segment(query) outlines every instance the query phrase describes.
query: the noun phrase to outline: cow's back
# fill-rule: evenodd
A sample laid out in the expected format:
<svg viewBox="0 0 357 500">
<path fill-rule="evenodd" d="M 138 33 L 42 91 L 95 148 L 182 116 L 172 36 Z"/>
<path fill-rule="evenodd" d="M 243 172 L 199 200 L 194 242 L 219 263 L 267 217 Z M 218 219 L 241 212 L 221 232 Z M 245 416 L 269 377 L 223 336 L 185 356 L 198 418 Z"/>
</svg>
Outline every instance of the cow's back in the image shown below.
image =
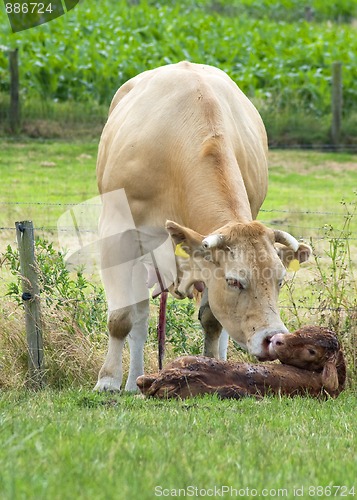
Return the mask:
<svg viewBox="0 0 357 500">
<path fill-rule="evenodd" d="M 108 121 L 104 129 L 100 143 L 97 167 L 99 191 L 103 193 L 124 187 L 136 224 L 163 225 L 166 219 L 172 219 L 198 230 L 213 229 L 194 221 L 203 203 L 207 213 L 213 201 L 231 206 L 236 204 L 248 219 L 245 197 L 249 198 L 252 218 L 255 218 L 266 194 L 267 184 L 266 136 L 264 126 L 258 113 L 252 104 L 225 73 L 213 67 L 182 62 L 142 73 L 129 81 L 120 88 L 112 101 Z"/>
</svg>

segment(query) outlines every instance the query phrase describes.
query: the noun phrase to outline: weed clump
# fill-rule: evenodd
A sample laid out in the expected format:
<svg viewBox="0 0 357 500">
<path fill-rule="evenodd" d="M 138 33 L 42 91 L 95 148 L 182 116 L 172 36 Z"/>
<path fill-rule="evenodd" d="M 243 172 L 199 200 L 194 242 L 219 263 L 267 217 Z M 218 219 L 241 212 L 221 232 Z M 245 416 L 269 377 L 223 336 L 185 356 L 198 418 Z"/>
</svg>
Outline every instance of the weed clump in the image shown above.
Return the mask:
<svg viewBox="0 0 357 500">
<path fill-rule="evenodd" d="M 313 273 L 309 280 L 309 286 L 302 289 L 295 272 L 286 282 L 285 287 L 289 303 L 288 314 L 285 310 L 286 320 L 298 327 L 308 322 L 327 327 L 336 331 L 343 346 L 348 363 L 350 382 L 357 378 L 357 290 L 356 257 L 355 249 L 352 245 L 353 239 L 353 230 L 357 209 L 357 201 L 349 203 L 342 200 L 341 204 L 345 212 L 343 224 L 339 229 L 327 223 L 322 229 L 322 238 L 318 240 L 311 239 L 310 244 L 313 251 L 313 261 L 309 271 Z"/>
<path fill-rule="evenodd" d="M 41 239 L 36 239 L 36 249 L 37 271 L 40 285 L 46 378 L 48 386 L 61 387 L 74 384 L 85 385 L 94 381 L 100 366 L 101 360 L 104 352 L 102 338 L 106 328 L 106 306 L 103 288 L 99 285 L 88 281 L 81 270 L 72 273 L 66 268 L 65 255 L 54 248 L 53 244 Z M 11 299 L 4 307 L 3 314 L 6 318 L 0 343 L 1 347 L 3 369 L 0 376 L 0 386 L 6 387 L 26 383 L 27 360 L 26 337 L 23 318 L 19 312 L 22 307 L 20 266 L 17 252 L 9 244 L 2 260 L 14 278 L 8 285 L 7 296 Z"/>
</svg>

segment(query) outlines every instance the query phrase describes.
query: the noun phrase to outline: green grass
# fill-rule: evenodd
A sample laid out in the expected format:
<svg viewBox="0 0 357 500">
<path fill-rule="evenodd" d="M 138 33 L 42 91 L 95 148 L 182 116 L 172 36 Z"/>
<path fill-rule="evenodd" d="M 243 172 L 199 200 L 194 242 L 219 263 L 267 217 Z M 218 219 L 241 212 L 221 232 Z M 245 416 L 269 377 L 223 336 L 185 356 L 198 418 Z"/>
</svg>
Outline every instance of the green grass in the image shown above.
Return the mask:
<svg viewBox="0 0 357 500">
<path fill-rule="evenodd" d="M 327 223 L 339 228 L 343 223 L 345 213 L 340 201 L 344 200 L 348 203 L 356 200 L 357 182 L 357 156 L 346 153 L 328 153 L 299 151 L 293 150 L 291 151 L 271 151 L 269 158 L 269 185 L 267 197 L 258 218 L 265 222 L 282 228 L 291 232 L 298 237 L 303 237 L 307 239 L 311 236 L 321 235 L 320 229 Z"/>
<path fill-rule="evenodd" d="M 15 220 L 33 219 L 37 226 L 56 227 L 57 219 L 67 208 L 66 203 L 73 204 L 89 199 L 97 195 L 96 176 L 96 160 L 98 144 L 98 139 L 91 141 L 66 142 L 58 141 L 25 140 L 22 142 L 1 140 L 0 173 L 1 178 L 0 201 L 3 205 L 0 218 L 0 226 L 13 227 Z M 35 203 L 54 204 L 53 206 L 37 205 Z"/>
<path fill-rule="evenodd" d="M 80 201 L 96 194 L 96 177 L 95 169 L 98 141 L 74 142 L 29 140 L 24 142 L 14 141 L 1 141 L 2 152 L 0 162 L 2 183 L 1 192 L 1 199 L 5 201 L 20 202 L 35 202 L 34 201 L 71 203 Z M 9 190 L 10 184 L 13 189 Z"/>
<path fill-rule="evenodd" d="M 67 206 L 42 206 L 35 203 L 56 204 L 77 203 L 94 197 L 98 194 L 95 173 L 98 140 L 77 140 L 72 142 L 48 140 L 26 140 L 12 141 L 0 139 L 1 150 L 0 163 L 0 202 L 6 204 L 1 206 L 0 226 L 5 227 L 13 226 L 15 220 L 33 219 L 37 226 L 55 227 L 59 216 L 66 210 Z M 299 227 L 316 228 L 311 232 L 316 235 L 316 229 L 327 223 L 340 223 L 344 214 L 340 203 L 342 199 L 349 201 L 355 199 L 354 191 L 357 187 L 357 155 L 345 153 L 327 153 L 294 151 L 271 151 L 270 156 L 270 179 L 268 195 L 259 218 L 267 223 L 278 224 L 300 236 Z M 286 211 L 293 212 L 332 212 L 340 215 L 314 214 L 306 215 L 281 212 Z"/>
<path fill-rule="evenodd" d="M 144 400 L 130 396 L 96 395 L 87 391 L 39 392 L 12 392 L 3 394 L 0 404 L 1 436 L 0 460 L 2 464 L 0 472 L 0 489 L 2 499 L 89 499 L 126 499 L 130 500 L 155 498 L 155 487 L 174 489 L 196 486 L 200 489 L 229 486 L 239 489 L 286 489 L 289 494 L 286 498 L 293 498 L 293 488 L 303 487 L 337 485 L 355 486 L 357 459 L 355 444 L 356 423 L 355 414 L 356 399 L 352 392 L 342 394 L 338 399 L 324 402 L 310 399 L 266 398 L 259 402 L 249 399 L 238 401 L 220 401 L 213 397 L 180 401 L 166 401 Z"/>
</svg>

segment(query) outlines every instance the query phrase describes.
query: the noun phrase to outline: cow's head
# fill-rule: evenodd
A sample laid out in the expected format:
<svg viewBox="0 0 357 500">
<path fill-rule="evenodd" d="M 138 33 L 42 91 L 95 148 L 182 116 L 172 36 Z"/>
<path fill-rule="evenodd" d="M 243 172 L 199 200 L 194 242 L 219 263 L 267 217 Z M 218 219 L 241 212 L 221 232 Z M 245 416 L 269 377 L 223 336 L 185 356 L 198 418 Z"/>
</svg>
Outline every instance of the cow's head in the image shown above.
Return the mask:
<svg viewBox="0 0 357 500">
<path fill-rule="evenodd" d="M 287 330 L 280 318 L 277 304 L 279 291 L 286 273 L 285 267 L 293 258 L 303 262 L 309 258 L 311 251 L 310 247 L 297 241 L 294 237 L 283 231 L 273 230 L 256 221 L 248 223 L 229 223 L 208 236 L 204 236 L 174 222 L 168 221 L 166 227 L 175 244 L 181 244 L 183 250 L 190 255 L 190 265 L 187 266 L 193 278 L 186 276 L 184 280 L 186 290 L 180 289 L 180 295 L 187 294 L 194 281 L 203 281 L 208 288 L 209 304 L 214 315 L 231 336 L 243 347 L 260 359 L 272 359 L 268 349 L 270 337 L 279 332 L 286 334 Z"/>
</svg>

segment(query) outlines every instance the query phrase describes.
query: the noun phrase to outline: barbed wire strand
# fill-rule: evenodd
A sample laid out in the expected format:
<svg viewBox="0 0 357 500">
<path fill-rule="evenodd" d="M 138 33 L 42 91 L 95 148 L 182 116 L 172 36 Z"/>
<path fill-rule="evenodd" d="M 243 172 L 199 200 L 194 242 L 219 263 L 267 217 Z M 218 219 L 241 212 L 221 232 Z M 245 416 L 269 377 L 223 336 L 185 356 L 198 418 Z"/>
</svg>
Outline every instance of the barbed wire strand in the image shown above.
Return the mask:
<svg viewBox="0 0 357 500">
<path fill-rule="evenodd" d="M 318 211 L 312 210 L 307 210 L 303 211 L 271 208 L 272 209 L 261 209 L 259 213 L 276 213 L 300 215 L 313 215 L 326 216 L 349 217 L 352 216 L 344 212 Z M 36 206 L 59 207 L 72 207 L 82 205 L 79 203 L 41 202 L 21 202 L 16 201 L 12 202 L 0 202 L 0 206 Z M 305 226 L 290 224 L 287 220 L 279 221 L 279 225 L 285 225 L 298 231 L 318 231 L 320 232 L 328 230 L 328 224 L 324 227 Z M 33 229 L 40 232 L 52 232 L 73 233 L 74 231 L 73 227 L 42 226 L 38 226 Z M 307 234 L 299 236 L 305 240 L 314 239 L 320 240 L 322 241 L 328 239 L 328 235 L 323 237 L 314 235 L 305 235 Z M 98 230 L 91 228 L 79 228 L 78 232 L 80 233 L 95 234 Z M 16 231 L 16 227 L 0 226 L 0 231 Z M 340 240 L 356 241 L 357 237 L 347 236 L 349 237 L 339 237 Z M 93 204 L 83 203 L 82 207 L 100 207 L 102 204 Z M 270 223 L 274 226 L 274 220 Z"/>
<path fill-rule="evenodd" d="M 336 312 L 355 313 L 357 309 L 354 307 L 322 307 L 324 308 L 313 306 L 301 306 L 303 305 L 293 306 L 279 305 L 279 309 L 288 310 L 298 310 L 315 311 L 317 312 L 323 310 L 323 311 Z M 90 300 L 86 299 L 85 301 L 81 299 L 70 299 L 61 297 L 57 297 L 54 299 L 51 297 L 52 306 L 55 303 L 61 303 L 61 305 L 69 304 L 90 303 L 94 305 L 102 304 L 106 305 L 107 301 L 104 299 L 94 299 Z M 46 295 L 40 294 L 42 302 L 46 302 Z M 1 297 L 4 299 L 13 296 L 13 294 L 7 294 Z M 21 307 L 21 305 L 18 306 Z"/>
<path fill-rule="evenodd" d="M 75 203 L 46 202 L 0 202 L 0 206 L 54 206 L 58 207 L 62 206 L 67 207 L 79 206 L 84 207 L 101 207 L 101 204 L 92 204 L 83 202 Z M 308 210 L 299 210 L 277 209 L 274 208 L 270 209 L 264 209 L 264 208 L 259 211 L 261 213 L 283 213 L 288 214 L 311 215 L 331 215 L 344 217 L 348 216 L 346 213 L 342 212 L 322 211 Z"/>
</svg>

